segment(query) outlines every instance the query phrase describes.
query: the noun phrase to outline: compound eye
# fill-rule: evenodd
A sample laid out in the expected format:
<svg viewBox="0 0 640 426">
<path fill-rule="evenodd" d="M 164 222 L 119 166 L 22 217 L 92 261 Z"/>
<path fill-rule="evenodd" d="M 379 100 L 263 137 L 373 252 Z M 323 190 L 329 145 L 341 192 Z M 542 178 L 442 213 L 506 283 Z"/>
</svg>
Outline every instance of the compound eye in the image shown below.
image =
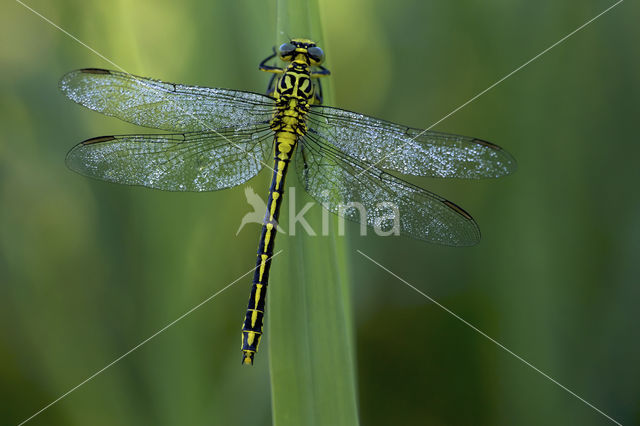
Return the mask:
<svg viewBox="0 0 640 426">
<path fill-rule="evenodd" d="M 319 64 L 320 63 L 324 60 L 324 53 L 322 49 L 314 46 L 315 47 L 311 47 L 307 50 L 310 58 L 314 61 Z"/>
<path fill-rule="evenodd" d="M 296 49 L 296 47 L 291 43 L 283 43 L 279 48 L 279 56 L 282 58 L 291 55 Z"/>
</svg>

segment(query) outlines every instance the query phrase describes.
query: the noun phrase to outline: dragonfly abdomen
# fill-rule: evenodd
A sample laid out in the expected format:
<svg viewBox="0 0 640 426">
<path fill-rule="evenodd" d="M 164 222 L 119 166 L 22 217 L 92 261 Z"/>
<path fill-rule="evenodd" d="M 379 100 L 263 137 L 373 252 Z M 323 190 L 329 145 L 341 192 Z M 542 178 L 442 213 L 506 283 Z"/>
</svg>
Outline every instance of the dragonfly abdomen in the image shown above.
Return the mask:
<svg viewBox="0 0 640 426">
<path fill-rule="evenodd" d="M 278 223 L 280 208 L 283 200 L 285 179 L 291 156 L 297 140 L 296 136 L 288 132 L 276 132 L 274 146 L 274 168 L 267 203 L 267 207 L 260 237 L 256 264 L 250 297 L 242 331 L 242 342 L 243 364 L 252 364 L 259 345 L 263 330 L 263 323 L 269 274 L 271 261 L 274 251 L 274 246 Z"/>
</svg>

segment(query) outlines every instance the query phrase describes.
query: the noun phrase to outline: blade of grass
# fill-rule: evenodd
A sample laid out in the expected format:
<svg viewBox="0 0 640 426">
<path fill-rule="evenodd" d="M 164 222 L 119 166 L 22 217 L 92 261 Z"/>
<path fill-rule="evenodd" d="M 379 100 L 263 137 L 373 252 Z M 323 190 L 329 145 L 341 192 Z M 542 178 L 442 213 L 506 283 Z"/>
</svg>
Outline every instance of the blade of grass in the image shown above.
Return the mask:
<svg viewBox="0 0 640 426">
<path fill-rule="evenodd" d="M 298 229 L 298 235 L 281 236 L 279 243 L 285 250 L 287 259 L 282 259 L 274 269 L 273 280 L 268 301 L 268 338 L 272 395 L 273 421 L 275 426 L 300 425 L 358 425 L 358 419 L 351 304 L 346 257 L 346 243 L 343 237 L 338 237 L 336 224 L 330 216 L 328 229 L 330 236 L 310 236 Z M 303 37 L 315 40 L 322 39 L 318 1 L 277 0 L 277 44 L 285 42 L 291 37 Z M 304 215 L 316 232 L 320 233 L 323 212 L 320 206 L 316 205 Z M 309 200 L 299 192 L 295 200 L 295 211 L 300 212 Z M 325 102 L 333 97 L 327 80 L 323 82 Z M 288 195 L 292 199 L 295 195 L 292 189 Z"/>
</svg>

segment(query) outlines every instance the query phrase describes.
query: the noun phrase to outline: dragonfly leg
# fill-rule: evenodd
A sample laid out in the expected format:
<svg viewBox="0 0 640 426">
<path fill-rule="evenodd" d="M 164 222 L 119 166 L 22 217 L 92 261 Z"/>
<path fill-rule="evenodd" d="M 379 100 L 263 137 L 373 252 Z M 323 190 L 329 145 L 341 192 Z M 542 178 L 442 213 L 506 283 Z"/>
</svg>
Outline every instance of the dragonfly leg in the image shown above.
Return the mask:
<svg viewBox="0 0 640 426">
<path fill-rule="evenodd" d="M 311 72 L 311 77 L 316 78 L 327 76 L 328 76 L 332 73 L 328 69 L 321 65 L 318 65 L 318 68 L 320 68 L 320 71 L 315 70 Z"/>
<path fill-rule="evenodd" d="M 314 90 L 314 104 L 323 104 L 323 98 L 322 85 L 321 83 L 319 80 L 315 81 L 316 87 L 317 90 Z"/>
<path fill-rule="evenodd" d="M 266 93 L 269 96 L 273 96 L 275 92 L 275 85 L 274 85 L 277 75 L 275 74 L 273 74 L 269 82 L 268 87 Z"/>
<path fill-rule="evenodd" d="M 314 91 L 314 104 L 323 104 L 323 99 L 322 86 L 320 80 L 315 80 L 316 88 L 317 90 Z M 317 67 L 321 69 L 312 71 L 310 76 L 315 79 L 316 79 L 330 75 L 330 71 L 325 67 L 321 65 Z"/>
<path fill-rule="evenodd" d="M 273 49 L 273 53 L 262 61 L 259 65 L 259 70 L 267 72 L 278 73 L 283 73 L 284 71 L 285 70 L 279 67 L 267 65 L 266 63 L 277 56 L 277 53 L 275 47 Z"/>
</svg>

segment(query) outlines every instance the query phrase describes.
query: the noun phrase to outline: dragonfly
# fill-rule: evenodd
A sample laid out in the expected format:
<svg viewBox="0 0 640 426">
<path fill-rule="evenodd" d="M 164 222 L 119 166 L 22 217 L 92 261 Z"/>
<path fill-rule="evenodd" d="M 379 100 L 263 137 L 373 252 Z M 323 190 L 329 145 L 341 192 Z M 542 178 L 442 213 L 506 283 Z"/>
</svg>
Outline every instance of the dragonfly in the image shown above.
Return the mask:
<svg viewBox="0 0 640 426">
<path fill-rule="evenodd" d="M 324 105 L 320 80 L 331 74 L 324 65 L 324 51 L 310 39 L 294 38 L 283 44 L 260 63 L 259 70 L 273 74 L 266 94 L 170 83 L 105 69 L 87 68 L 66 73 L 60 81 L 60 88 L 68 98 L 92 110 L 138 125 L 165 131 L 161 133 L 100 136 L 83 141 L 71 149 L 66 156 L 67 167 L 85 176 L 115 183 L 141 186 L 169 191 L 214 191 L 241 185 L 258 174 L 265 167 L 272 170 L 266 211 L 261 230 L 249 301 L 242 327 L 242 364 L 253 364 L 263 331 L 267 287 L 280 209 L 285 191 L 285 179 L 292 159 L 300 183 L 308 193 L 326 209 L 347 219 L 386 231 L 396 228 L 400 234 L 433 243 L 454 246 L 469 246 L 479 242 L 480 232 L 475 220 L 462 208 L 450 201 L 401 179 L 396 174 L 442 178 L 480 179 L 505 176 L 516 170 L 516 161 L 509 153 L 495 144 L 476 138 L 411 128 L 358 113 Z M 268 65 L 270 61 L 280 59 L 284 66 Z M 364 209 L 344 208 L 358 204 Z"/>
</svg>

